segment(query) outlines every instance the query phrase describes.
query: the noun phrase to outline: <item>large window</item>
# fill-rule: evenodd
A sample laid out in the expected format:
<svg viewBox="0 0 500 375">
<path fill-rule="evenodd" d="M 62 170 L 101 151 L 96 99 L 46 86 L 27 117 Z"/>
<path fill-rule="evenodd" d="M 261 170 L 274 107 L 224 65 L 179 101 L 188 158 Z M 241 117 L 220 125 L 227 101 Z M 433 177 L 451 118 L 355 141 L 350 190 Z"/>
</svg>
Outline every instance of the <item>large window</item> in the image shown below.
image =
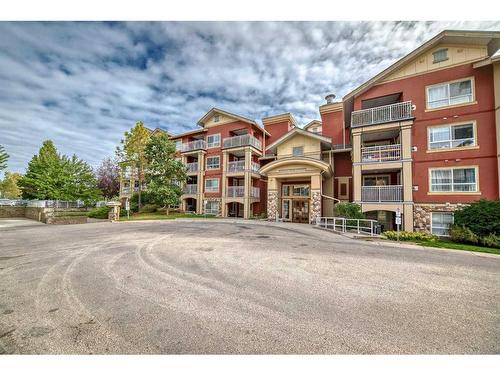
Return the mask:
<svg viewBox="0 0 500 375">
<path fill-rule="evenodd" d="M 310 192 L 310 190 L 309 185 L 305 185 L 299 184 L 301 185 L 282 185 L 282 196 L 285 197 L 308 197 Z"/>
<path fill-rule="evenodd" d="M 205 182 L 205 192 L 218 192 L 219 190 L 219 179 L 215 178 L 211 178 L 213 179 L 206 179 Z"/>
<path fill-rule="evenodd" d="M 218 156 L 213 156 L 211 157 L 207 157 L 207 169 L 210 170 L 215 169 L 219 169 L 220 167 L 220 157 Z"/>
<path fill-rule="evenodd" d="M 449 149 L 476 145 L 473 122 L 468 124 L 452 125 L 433 127 L 429 127 L 429 150 L 442 149 Z"/>
<path fill-rule="evenodd" d="M 459 104 L 468 103 L 473 101 L 473 79 L 467 79 L 465 80 L 441 84 L 427 87 L 427 108 L 431 109 L 450 106 Z"/>
<path fill-rule="evenodd" d="M 205 213 L 208 214 L 212 214 L 217 215 L 219 212 L 219 203 L 216 201 L 206 201 L 205 206 Z"/>
<path fill-rule="evenodd" d="M 215 134 L 207 136 L 207 147 L 209 148 L 220 147 L 220 134 Z"/>
<path fill-rule="evenodd" d="M 431 192 L 477 192 L 477 172 L 476 168 L 453 168 L 451 169 L 437 169 L 431 170 Z"/>
<path fill-rule="evenodd" d="M 432 234 L 439 236 L 449 236 L 449 228 L 452 223 L 453 225 L 453 213 L 449 212 L 431 212 L 431 230 Z"/>
</svg>

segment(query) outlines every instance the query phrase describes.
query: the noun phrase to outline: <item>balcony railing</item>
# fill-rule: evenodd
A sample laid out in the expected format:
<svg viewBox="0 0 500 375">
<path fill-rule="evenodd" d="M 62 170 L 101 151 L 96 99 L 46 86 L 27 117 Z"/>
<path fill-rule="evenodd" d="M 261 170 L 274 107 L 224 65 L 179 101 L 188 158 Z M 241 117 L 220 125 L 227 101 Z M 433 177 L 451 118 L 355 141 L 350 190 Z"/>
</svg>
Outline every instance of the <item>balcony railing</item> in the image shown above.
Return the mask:
<svg viewBox="0 0 500 375">
<path fill-rule="evenodd" d="M 227 197 L 234 197 L 232 198 L 239 197 L 244 197 L 245 187 L 243 186 L 229 186 L 227 189 Z"/>
<path fill-rule="evenodd" d="M 398 103 L 352 112 L 351 117 L 351 126 L 354 127 L 378 124 L 403 120 L 412 118 L 412 102 L 410 101 Z"/>
<path fill-rule="evenodd" d="M 223 148 L 230 148 L 246 146 L 252 146 L 259 150 L 261 150 L 261 141 L 251 135 L 247 134 L 245 135 L 237 136 L 226 138 L 223 139 Z"/>
<path fill-rule="evenodd" d="M 401 144 L 392 144 L 390 145 L 370 146 L 366 147 L 362 147 L 361 151 L 362 155 L 362 162 L 373 163 L 379 163 L 383 162 L 396 161 L 401 159 Z"/>
<path fill-rule="evenodd" d="M 243 186 L 228 186 L 227 189 L 227 197 L 236 198 L 241 198 L 245 196 L 245 187 Z M 259 187 L 254 187 L 252 186 L 250 190 L 250 197 L 255 198 L 260 198 L 260 191 Z"/>
<path fill-rule="evenodd" d="M 197 172 L 198 170 L 198 162 L 193 162 L 191 163 L 187 163 L 186 165 L 187 173 Z"/>
<path fill-rule="evenodd" d="M 183 143 L 181 147 L 181 152 L 187 152 L 197 150 L 203 150 L 207 148 L 207 146 L 205 140 L 196 140 L 191 142 L 185 143 Z"/>
<path fill-rule="evenodd" d="M 184 186 L 183 191 L 186 194 L 196 194 L 198 190 L 198 185 L 196 184 L 188 184 Z"/>
<path fill-rule="evenodd" d="M 239 161 L 232 161 L 228 162 L 228 166 L 227 171 L 229 173 L 239 172 L 243 172 L 245 169 L 245 161 L 243 160 Z"/>
<path fill-rule="evenodd" d="M 362 186 L 362 202 L 401 202 L 403 195 L 403 185 L 390 185 L 388 186 Z"/>
<path fill-rule="evenodd" d="M 123 187 L 125 188 L 122 188 L 122 194 L 129 194 L 130 192 L 130 188 L 126 187 L 128 188 Z"/>
<path fill-rule="evenodd" d="M 253 162 L 252 160 L 251 167 L 251 171 L 256 173 L 258 172 L 260 168 L 260 164 L 256 162 Z"/>
</svg>

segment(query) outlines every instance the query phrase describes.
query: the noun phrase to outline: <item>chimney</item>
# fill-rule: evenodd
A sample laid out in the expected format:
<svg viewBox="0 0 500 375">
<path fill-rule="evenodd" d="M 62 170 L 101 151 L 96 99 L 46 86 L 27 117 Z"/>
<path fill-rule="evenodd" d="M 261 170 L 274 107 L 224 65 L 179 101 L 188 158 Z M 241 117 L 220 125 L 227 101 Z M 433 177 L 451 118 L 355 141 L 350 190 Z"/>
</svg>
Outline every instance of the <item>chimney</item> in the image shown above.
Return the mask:
<svg viewBox="0 0 500 375">
<path fill-rule="evenodd" d="M 325 97 L 327 104 L 331 104 L 333 103 L 336 96 L 334 95 L 336 94 L 329 94 Z"/>
</svg>

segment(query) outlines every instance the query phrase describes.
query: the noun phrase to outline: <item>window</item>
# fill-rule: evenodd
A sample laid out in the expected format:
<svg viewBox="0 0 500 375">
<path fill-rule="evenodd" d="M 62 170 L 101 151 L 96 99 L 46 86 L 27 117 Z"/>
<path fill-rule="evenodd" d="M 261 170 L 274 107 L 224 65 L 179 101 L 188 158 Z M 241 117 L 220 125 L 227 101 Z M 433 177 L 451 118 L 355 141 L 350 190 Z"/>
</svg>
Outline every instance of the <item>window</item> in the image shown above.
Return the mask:
<svg viewBox="0 0 500 375">
<path fill-rule="evenodd" d="M 176 151 L 180 151 L 182 147 L 182 140 L 176 140 L 175 143 Z"/>
<path fill-rule="evenodd" d="M 299 146 L 297 147 L 293 147 L 292 152 L 293 156 L 303 156 L 304 152 L 303 150 L 303 146 Z"/>
<path fill-rule="evenodd" d="M 307 185 L 294 185 L 293 188 L 293 196 L 309 197 L 309 186 Z"/>
<path fill-rule="evenodd" d="M 440 127 L 433 127 L 429 128 L 429 149 L 441 149 L 465 147 L 475 145 L 474 125 L 471 122 L 470 124 L 456 125 L 451 125 Z"/>
<path fill-rule="evenodd" d="M 290 185 L 283 185 L 282 188 L 282 196 L 290 196 Z"/>
<path fill-rule="evenodd" d="M 220 157 L 218 156 L 213 156 L 211 157 L 207 157 L 207 168 L 208 170 L 215 169 L 219 169 L 220 167 Z"/>
<path fill-rule="evenodd" d="M 453 222 L 453 213 L 449 212 L 431 212 L 431 233 L 438 236 L 449 236 L 449 227 Z"/>
<path fill-rule="evenodd" d="M 477 183 L 476 168 L 454 168 L 452 169 L 439 169 L 431 170 L 431 192 L 477 192 Z"/>
<path fill-rule="evenodd" d="M 215 135 L 211 135 L 207 136 L 207 147 L 209 148 L 220 147 L 220 134 L 213 134 Z"/>
<path fill-rule="evenodd" d="M 448 60 L 448 49 L 441 49 L 434 52 L 433 53 L 433 63 L 437 63 Z"/>
<path fill-rule="evenodd" d="M 468 79 L 466 80 L 436 85 L 427 88 L 427 108 L 431 109 L 472 102 L 473 100 L 472 83 L 472 79 Z"/>
<path fill-rule="evenodd" d="M 206 179 L 205 182 L 205 192 L 218 192 L 219 190 L 219 179 Z"/>
<path fill-rule="evenodd" d="M 363 176 L 363 186 L 385 186 L 390 185 L 389 176 L 390 175 L 380 175 L 378 176 Z"/>
<path fill-rule="evenodd" d="M 213 214 L 217 215 L 219 212 L 219 203 L 216 201 L 206 201 L 205 204 L 205 213 L 208 214 Z"/>
<path fill-rule="evenodd" d="M 220 117 L 217 113 L 217 115 L 214 115 L 213 120 L 213 122 L 218 122 L 220 121 Z"/>
</svg>

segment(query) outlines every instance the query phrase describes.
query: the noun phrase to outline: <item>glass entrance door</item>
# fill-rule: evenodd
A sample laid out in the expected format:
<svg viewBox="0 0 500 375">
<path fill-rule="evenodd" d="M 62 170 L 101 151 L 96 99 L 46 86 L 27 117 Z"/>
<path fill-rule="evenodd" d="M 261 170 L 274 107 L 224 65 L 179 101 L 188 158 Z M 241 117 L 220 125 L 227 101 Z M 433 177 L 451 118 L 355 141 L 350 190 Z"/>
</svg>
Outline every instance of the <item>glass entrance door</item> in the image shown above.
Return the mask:
<svg viewBox="0 0 500 375">
<path fill-rule="evenodd" d="M 292 221 L 295 222 L 304 223 L 308 223 L 309 221 L 309 204 L 308 200 L 299 199 L 296 199 L 292 200 Z"/>
</svg>

